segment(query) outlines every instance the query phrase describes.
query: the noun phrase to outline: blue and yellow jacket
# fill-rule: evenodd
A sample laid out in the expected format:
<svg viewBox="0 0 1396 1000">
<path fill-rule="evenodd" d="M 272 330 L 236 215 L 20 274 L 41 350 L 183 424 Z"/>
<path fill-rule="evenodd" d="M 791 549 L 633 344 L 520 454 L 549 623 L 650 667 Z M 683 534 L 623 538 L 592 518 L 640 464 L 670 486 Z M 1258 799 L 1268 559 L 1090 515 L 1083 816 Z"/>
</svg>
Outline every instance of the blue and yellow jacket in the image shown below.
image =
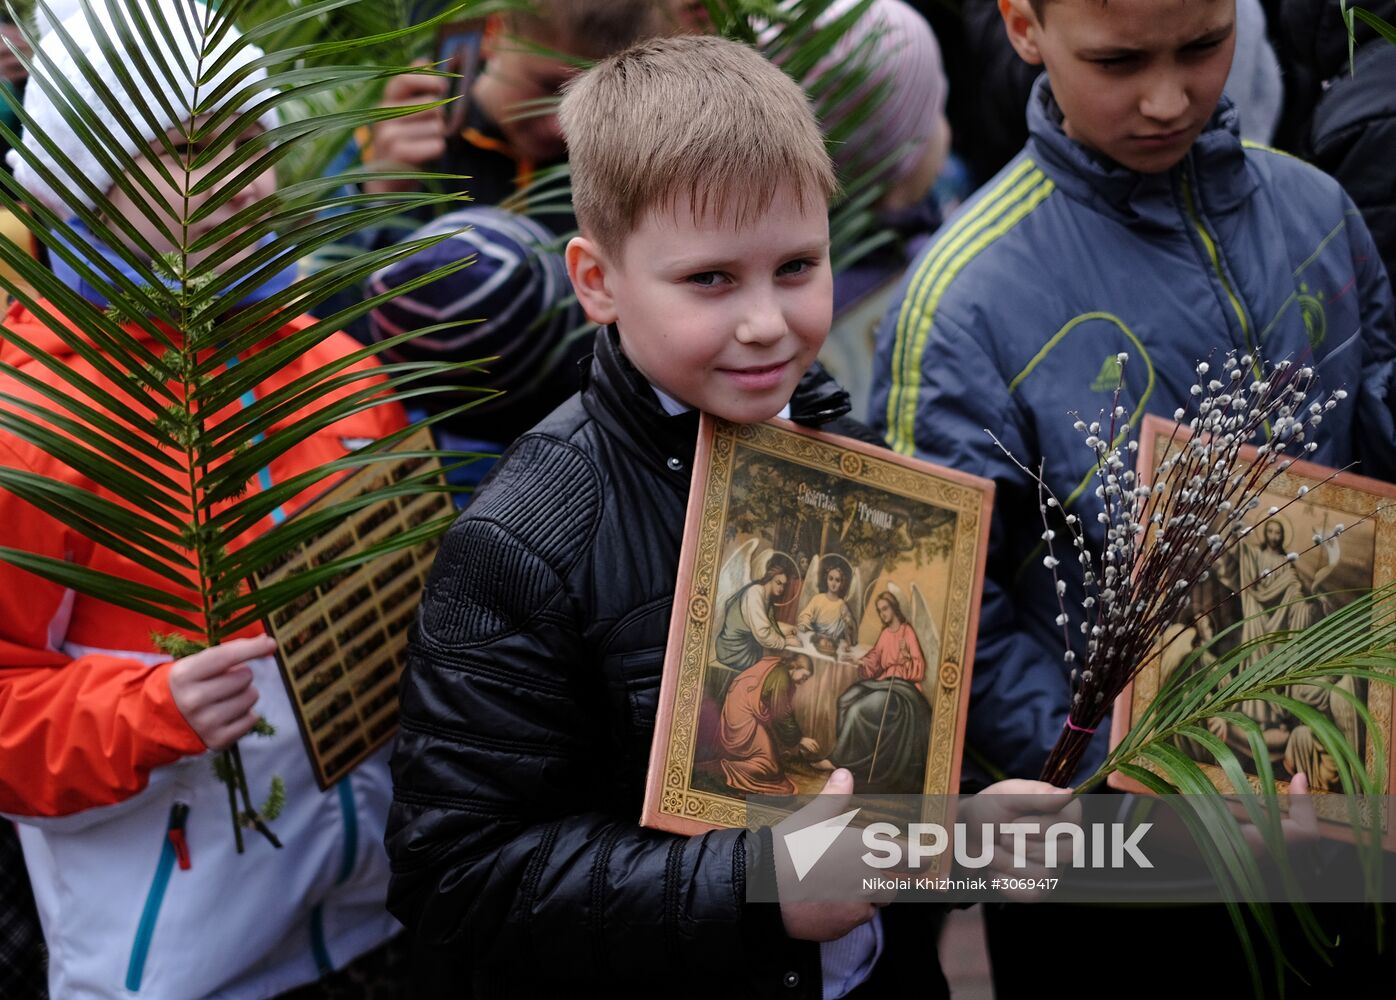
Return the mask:
<svg viewBox="0 0 1396 1000">
<path fill-rule="evenodd" d="M 1064 724 L 1070 694 L 1053 583 L 1042 561 L 1037 489 L 988 437 L 987 427 L 1029 468 L 1043 463 L 1049 487 L 1094 530 L 1100 505 L 1092 487 L 1093 455 L 1073 428 L 1074 413 L 1089 421 L 1109 406 L 1121 374 L 1116 354 L 1127 352 L 1122 405 L 1170 417 L 1187 400 L 1197 361 L 1236 350 L 1316 364 L 1323 393 L 1343 386 L 1350 397 L 1324 421 L 1316 461 L 1390 480 L 1396 470 L 1393 390 L 1396 386 L 1396 341 L 1388 279 L 1361 217 L 1335 180 L 1301 161 L 1239 140 L 1234 109 L 1226 98 L 1183 162 L 1165 174 L 1142 175 L 1102 160 L 1067 137 L 1045 76 L 1035 86 L 1029 109 L 1030 142 L 940 233 L 913 266 L 878 332 L 871 421 L 896 450 L 996 480 L 998 489 L 973 681 L 967 743 L 994 766 L 1014 776 L 1035 777 Z M 1099 731 L 1083 763 L 1083 775 L 1101 762 L 1109 725 Z M 1077 574 L 1067 593 L 1080 593 L 1076 560 L 1062 562 Z"/>
</svg>

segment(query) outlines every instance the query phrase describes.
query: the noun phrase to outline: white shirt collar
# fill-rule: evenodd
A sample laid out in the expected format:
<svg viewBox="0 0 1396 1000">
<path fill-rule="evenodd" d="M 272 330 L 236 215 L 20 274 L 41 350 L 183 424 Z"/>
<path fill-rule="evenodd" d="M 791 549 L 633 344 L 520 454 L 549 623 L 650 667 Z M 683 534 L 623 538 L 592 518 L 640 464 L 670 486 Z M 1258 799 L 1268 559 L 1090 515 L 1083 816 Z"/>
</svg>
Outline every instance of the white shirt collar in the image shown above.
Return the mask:
<svg viewBox="0 0 1396 1000">
<path fill-rule="evenodd" d="M 674 398 L 658 387 L 650 383 L 651 387 L 655 393 L 662 408 L 668 416 L 675 416 L 691 411 L 692 407 Z M 790 406 L 788 402 L 776 416 L 785 419 L 790 419 Z"/>
</svg>

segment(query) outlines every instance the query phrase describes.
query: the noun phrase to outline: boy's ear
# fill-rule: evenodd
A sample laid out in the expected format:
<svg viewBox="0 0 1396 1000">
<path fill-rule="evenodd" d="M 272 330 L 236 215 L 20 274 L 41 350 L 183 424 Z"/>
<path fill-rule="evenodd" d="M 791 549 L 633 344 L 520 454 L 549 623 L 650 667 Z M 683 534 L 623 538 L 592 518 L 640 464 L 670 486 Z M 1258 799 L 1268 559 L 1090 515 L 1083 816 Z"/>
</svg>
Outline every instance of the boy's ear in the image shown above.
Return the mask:
<svg viewBox="0 0 1396 1000">
<path fill-rule="evenodd" d="M 1029 0 L 998 0 L 998 8 L 1004 22 L 1009 41 L 1021 59 L 1032 65 L 1040 65 L 1043 61 L 1038 44 L 1038 34 L 1040 30 L 1040 24 Z"/>
<path fill-rule="evenodd" d="M 584 311 L 591 321 L 600 325 L 605 325 L 615 322 L 617 315 L 608 277 L 610 270 L 610 263 L 595 242 L 583 235 L 570 240 L 566 247 L 565 258 L 568 275 Z"/>
</svg>

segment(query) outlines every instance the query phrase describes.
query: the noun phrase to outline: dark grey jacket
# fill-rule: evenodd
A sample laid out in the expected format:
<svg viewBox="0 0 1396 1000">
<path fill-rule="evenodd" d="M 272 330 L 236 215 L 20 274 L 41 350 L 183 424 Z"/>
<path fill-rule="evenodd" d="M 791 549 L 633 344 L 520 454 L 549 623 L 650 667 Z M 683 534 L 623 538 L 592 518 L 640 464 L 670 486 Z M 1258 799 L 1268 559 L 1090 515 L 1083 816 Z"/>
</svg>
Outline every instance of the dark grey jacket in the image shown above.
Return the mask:
<svg viewBox="0 0 1396 1000">
<path fill-rule="evenodd" d="M 1396 46 L 1378 36 L 1362 22 L 1357 22 L 1357 46 L 1350 66 L 1348 58 L 1348 40 L 1337 0 L 1285 0 L 1285 25 L 1303 72 L 1320 83 L 1310 117 L 1301 139 L 1301 152 L 1312 162 L 1336 178 L 1355 202 L 1373 236 L 1388 273 L 1396 267 L 1396 141 Z M 1389 20 L 1396 19 L 1396 4 L 1388 0 L 1369 0 L 1360 5 Z"/>
</svg>

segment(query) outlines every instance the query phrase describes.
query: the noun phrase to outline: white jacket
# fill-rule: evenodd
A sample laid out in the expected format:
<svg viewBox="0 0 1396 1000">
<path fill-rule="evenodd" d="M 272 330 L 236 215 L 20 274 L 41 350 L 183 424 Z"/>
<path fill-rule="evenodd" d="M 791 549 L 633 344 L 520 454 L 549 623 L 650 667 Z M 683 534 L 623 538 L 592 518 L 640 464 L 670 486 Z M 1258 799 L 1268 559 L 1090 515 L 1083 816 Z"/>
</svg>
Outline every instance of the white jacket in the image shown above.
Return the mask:
<svg viewBox="0 0 1396 1000">
<path fill-rule="evenodd" d="M 386 940 L 401 928 L 384 908 L 389 866 L 381 838 L 392 790 L 384 751 L 376 755 L 325 794 L 318 790 L 275 660 L 266 657 L 252 664 L 260 711 L 276 729 L 274 737 L 245 736 L 240 745 L 249 785 L 259 805 L 275 774 L 288 786 L 285 808 L 271 826 L 285 847 L 277 851 L 256 831 L 244 831 L 246 854 L 236 853 L 226 788 L 212 773 L 212 752 L 155 770 L 148 788 L 123 803 L 56 819 L 16 818 L 49 950 L 49 987 L 54 1000 L 119 997 L 177 1000 L 269 997 L 315 979 Z M 174 803 L 189 805 L 185 829 L 190 868 L 181 868 L 168 832 Z M 68 646 L 72 657 L 100 651 L 158 663 L 166 657 Z"/>
</svg>

